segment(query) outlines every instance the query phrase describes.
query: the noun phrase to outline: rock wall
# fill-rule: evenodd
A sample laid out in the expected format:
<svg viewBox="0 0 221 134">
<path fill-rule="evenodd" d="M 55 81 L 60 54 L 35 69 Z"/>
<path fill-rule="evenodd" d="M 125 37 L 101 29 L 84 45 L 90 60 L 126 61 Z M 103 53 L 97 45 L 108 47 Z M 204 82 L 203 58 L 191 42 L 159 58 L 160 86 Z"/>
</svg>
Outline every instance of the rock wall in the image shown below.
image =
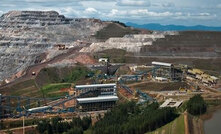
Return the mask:
<svg viewBox="0 0 221 134">
<path fill-rule="evenodd" d="M 64 15 L 59 15 L 57 12 L 53 11 L 10 11 L 2 16 L 0 22 L 0 27 L 13 27 L 18 28 L 23 27 L 28 25 L 30 28 L 30 26 L 35 27 L 51 25 L 68 24 L 70 24 L 70 21 L 73 19 L 68 19 L 63 16 Z"/>
<path fill-rule="evenodd" d="M 143 34 L 125 35 L 124 37 L 120 38 L 110 38 L 106 41 L 105 42 L 93 43 L 90 47 L 84 48 L 80 51 L 83 52 L 96 52 L 105 50 L 114 48 L 121 49 L 125 50 L 129 52 L 139 53 L 142 47 L 145 46 L 151 46 L 153 42 L 159 39 L 164 38 L 165 38 L 166 35 L 175 35 L 179 34 L 174 32 L 170 33 L 168 32 L 156 33 L 156 32 L 152 34 Z"/>
<path fill-rule="evenodd" d="M 43 61 L 45 59 L 38 58 L 45 53 L 50 53 L 54 46 L 58 44 L 64 44 L 67 46 L 73 46 L 75 41 L 79 40 L 83 40 L 86 42 L 90 42 L 96 40 L 90 36 L 95 34 L 99 30 L 106 26 L 106 24 L 99 20 L 93 19 L 70 19 L 63 16 L 54 11 L 12 11 L 5 14 L 0 17 L 0 81 L 10 78 L 13 75 L 24 70 L 25 68 L 29 66 Z M 56 50 L 52 52 L 56 53 Z M 51 55 L 57 55 L 53 54 Z"/>
</svg>

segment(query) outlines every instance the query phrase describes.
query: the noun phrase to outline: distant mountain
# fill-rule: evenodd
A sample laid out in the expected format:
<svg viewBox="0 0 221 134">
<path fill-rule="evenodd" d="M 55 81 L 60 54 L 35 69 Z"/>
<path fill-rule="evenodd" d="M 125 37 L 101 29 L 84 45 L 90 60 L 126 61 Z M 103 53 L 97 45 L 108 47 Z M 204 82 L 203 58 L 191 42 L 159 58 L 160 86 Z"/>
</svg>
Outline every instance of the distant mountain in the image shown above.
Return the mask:
<svg viewBox="0 0 221 134">
<path fill-rule="evenodd" d="M 155 23 L 145 24 L 141 25 L 129 22 L 126 23 L 127 26 L 131 26 L 137 28 L 141 28 L 150 30 L 165 31 L 221 31 L 221 27 L 213 27 L 200 25 L 192 26 L 175 25 L 163 25 Z"/>
</svg>

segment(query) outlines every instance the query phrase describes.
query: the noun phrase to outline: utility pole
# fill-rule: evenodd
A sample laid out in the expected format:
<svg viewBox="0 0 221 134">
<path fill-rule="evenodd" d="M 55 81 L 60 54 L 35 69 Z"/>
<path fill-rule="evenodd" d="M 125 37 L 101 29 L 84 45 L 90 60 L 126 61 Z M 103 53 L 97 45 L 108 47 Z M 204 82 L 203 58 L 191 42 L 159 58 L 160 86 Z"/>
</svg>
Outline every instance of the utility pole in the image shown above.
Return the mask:
<svg viewBox="0 0 221 134">
<path fill-rule="evenodd" d="M 25 134 L 25 116 L 23 114 L 23 134 Z"/>
<path fill-rule="evenodd" d="M 3 113 L 2 110 L 3 112 L 2 101 L 2 95 L 0 93 L 0 119 L 3 118 Z M 0 128 L 1 130 L 1 125 Z"/>
</svg>

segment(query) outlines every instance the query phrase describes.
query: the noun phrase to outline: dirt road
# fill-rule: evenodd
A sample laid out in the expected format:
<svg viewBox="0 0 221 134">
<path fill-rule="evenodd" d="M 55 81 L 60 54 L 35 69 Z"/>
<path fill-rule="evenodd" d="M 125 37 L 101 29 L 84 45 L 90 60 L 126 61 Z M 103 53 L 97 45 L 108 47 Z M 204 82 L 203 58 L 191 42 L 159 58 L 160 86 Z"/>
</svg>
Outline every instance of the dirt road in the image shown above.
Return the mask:
<svg viewBox="0 0 221 134">
<path fill-rule="evenodd" d="M 48 61 L 41 63 L 36 64 L 28 67 L 25 71 L 25 73 L 22 77 L 18 78 L 11 82 L 7 84 L 0 86 L 0 90 L 4 89 L 5 88 L 10 87 L 14 85 L 27 80 L 34 79 L 36 76 L 40 71 L 40 70 L 44 68 L 49 64 L 57 63 L 57 62 L 61 61 L 70 55 L 74 54 L 77 55 L 79 54 L 79 50 L 83 48 L 84 46 L 80 47 L 76 47 L 69 49 L 67 53 L 64 53 L 57 56 Z M 32 72 L 35 72 L 36 74 L 34 77 L 32 74 Z"/>
</svg>

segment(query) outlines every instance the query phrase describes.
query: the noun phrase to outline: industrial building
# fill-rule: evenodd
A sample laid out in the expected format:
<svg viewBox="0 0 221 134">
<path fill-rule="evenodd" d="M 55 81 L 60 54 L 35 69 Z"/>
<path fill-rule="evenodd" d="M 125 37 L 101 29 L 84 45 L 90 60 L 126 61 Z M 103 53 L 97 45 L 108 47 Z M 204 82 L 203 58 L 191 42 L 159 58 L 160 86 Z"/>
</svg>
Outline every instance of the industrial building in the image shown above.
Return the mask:
<svg viewBox="0 0 221 134">
<path fill-rule="evenodd" d="M 157 80 L 161 81 L 166 80 L 180 80 L 182 79 L 182 75 L 183 73 L 181 69 L 174 68 L 176 67 L 174 65 L 170 63 L 158 62 L 153 61 L 152 64 L 153 67 L 152 72 L 152 77 Z"/>
<path fill-rule="evenodd" d="M 91 111 L 106 110 L 112 108 L 115 104 L 118 99 L 118 98 L 116 95 L 117 85 L 114 83 L 110 83 L 112 84 L 101 84 L 83 85 L 79 85 L 75 86 L 76 95 L 85 94 L 86 94 L 76 99 L 77 103 L 77 108 L 78 110 L 83 112 L 87 111 Z"/>
<path fill-rule="evenodd" d="M 76 95 L 76 96 L 81 94 L 83 93 L 90 92 L 95 94 L 95 96 L 93 94 L 93 97 L 95 97 L 101 95 L 116 95 L 116 93 L 117 85 L 114 83 L 110 83 L 112 84 L 100 84 L 84 85 L 79 85 L 75 86 L 74 91 L 75 89 Z"/>
<path fill-rule="evenodd" d="M 152 74 L 153 78 L 160 77 L 168 79 L 173 79 L 174 75 L 174 65 L 170 63 L 158 62 L 153 61 L 152 63 L 153 67 L 154 65 Z"/>
<path fill-rule="evenodd" d="M 88 111 L 92 111 L 107 110 L 113 107 L 116 103 L 117 100 L 118 102 L 118 97 L 116 96 L 99 96 L 99 97 L 83 98 L 78 98 L 77 101 L 77 109 L 80 111 L 84 112 Z"/>
<path fill-rule="evenodd" d="M 204 84 L 209 86 L 214 85 L 217 83 L 218 79 L 217 77 L 213 76 L 210 75 L 199 69 L 188 69 L 187 71 L 187 75 L 186 79 L 190 80 L 190 78 L 197 80 Z"/>
<path fill-rule="evenodd" d="M 178 108 L 180 106 L 182 106 L 180 105 L 184 102 L 182 101 L 176 101 L 170 98 L 171 99 L 167 99 L 160 107 L 160 108 L 167 107 L 173 107 Z"/>
<path fill-rule="evenodd" d="M 118 80 L 127 81 L 141 81 L 143 77 L 142 75 L 121 75 L 118 79 Z"/>
</svg>

